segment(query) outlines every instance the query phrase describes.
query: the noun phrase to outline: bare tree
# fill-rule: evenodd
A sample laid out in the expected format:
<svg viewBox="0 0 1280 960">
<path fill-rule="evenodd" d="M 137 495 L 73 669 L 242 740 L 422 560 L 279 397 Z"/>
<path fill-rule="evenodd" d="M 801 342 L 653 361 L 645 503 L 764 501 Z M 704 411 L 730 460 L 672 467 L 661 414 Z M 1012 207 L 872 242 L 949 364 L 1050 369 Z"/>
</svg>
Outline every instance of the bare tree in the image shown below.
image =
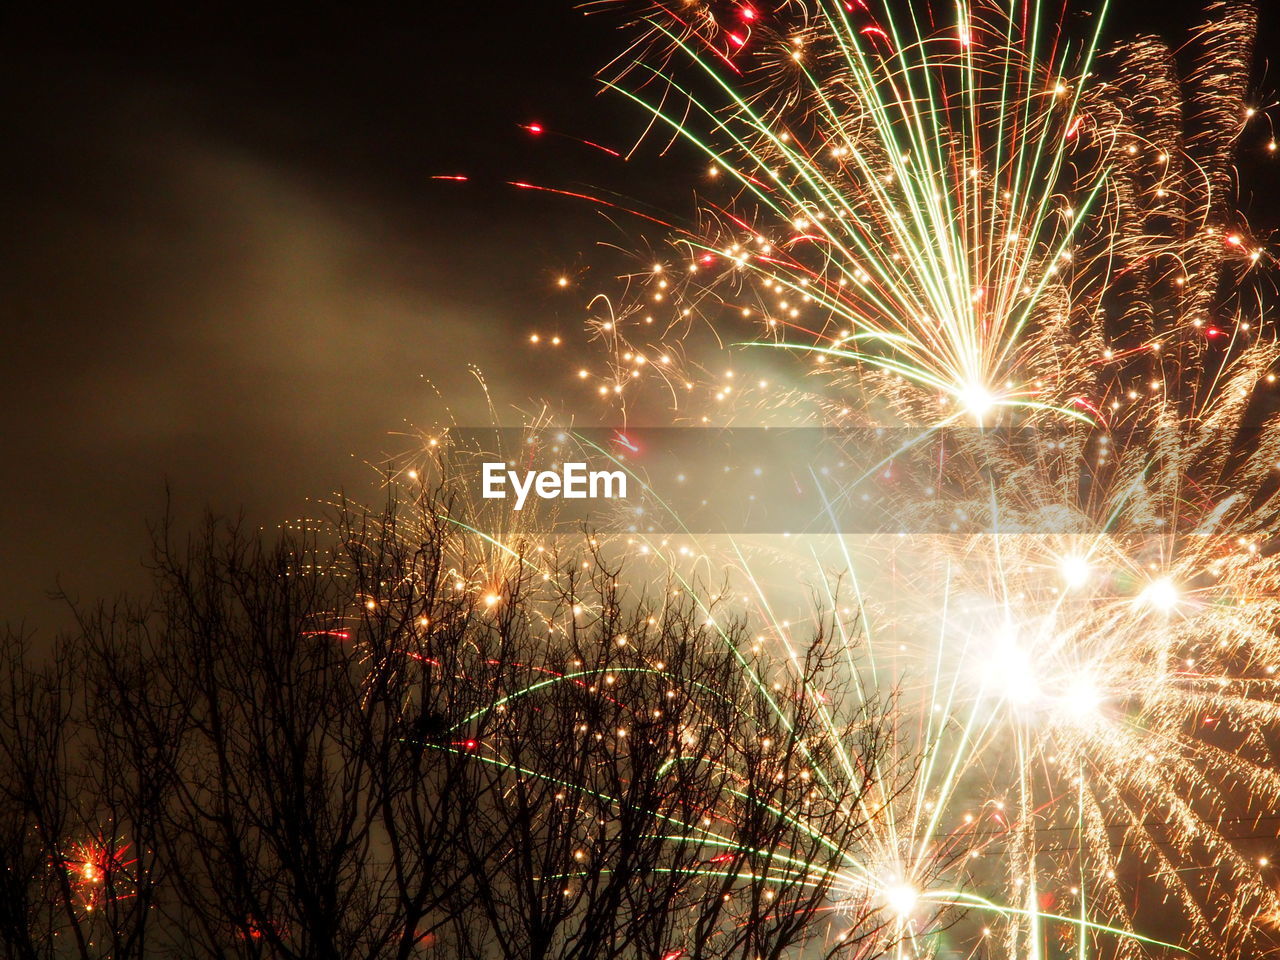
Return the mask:
<svg viewBox="0 0 1280 960">
<path fill-rule="evenodd" d="M 50 867 L 72 825 L 71 804 L 66 779 L 69 708 L 63 659 L 57 658 L 41 670 L 31 665 L 26 638 L 8 631 L 3 642 L 3 699 L 0 703 L 0 766 L 7 772 L 0 780 L 0 931 L 6 957 L 24 960 L 53 956 L 56 935 L 68 927 L 81 943 L 84 935 L 76 926 L 74 914 L 63 915 L 71 898 L 68 879 Z"/>
<path fill-rule="evenodd" d="M 591 538 L 559 554 L 519 542 L 496 544 L 453 523 L 441 498 L 375 512 L 343 511 L 333 523 L 285 533 L 274 543 L 213 522 L 184 544 L 162 527 L 155 554 L 156 587 L 148 602 L 86 609 L 55 662 L 34 665 L 15 636 L 6 643 L 0 749 L 16 776 L 0 797 L 4 866 L 0 938 L 7 956 L 368 958 L 777 958 L 798 947 L 873 957 L 886 943 L 880 907 L 870 891 L 848 882 L 851 865 L 866 855 L 879 807 L 907 785 L 910 772 L 892 764 L 892 702 L 865 702 L 847 689 L 848 624 L 819 623 L 808 647 L 783 663 L 750 651 L 745 625 L 710 610 L 687 591 L 637 589 Z"/>
<path fill-rule="evenodd" d="M 490 788 L 471 831 L 459 838 L 470 876 L 453 913 L 454 954 L 475 958 L 774 957 L 828 934 L 823 954 L 862 946 L 880 932 L 868 899 L 849 898 L 855 913 L 830 926 L 815 923 L 850 868 L 846 858 L 865 856 L 871 793 L 888 752 L 890 729 L 884 704 L 861 704 L 836 680 L 837 647 L 821 632 L 790 670 L 769 669 L 767 661 L 742 654 L 750 646 L 743 623 L 721 628 L 693 599 L 621 602 L 621 573 L 594 554 L 585 577 L 568 564 L 552 605 L 537 622 L 526 615 L 540 604 L 521 597 L 491 621 L 484 641 L 505 652 L 499 686 L 485 713 L 502 717 L 475 746 Z M 533 629 L 539 623 L 566 625 L 555 643 L 539 640 Z"/>
</svg>

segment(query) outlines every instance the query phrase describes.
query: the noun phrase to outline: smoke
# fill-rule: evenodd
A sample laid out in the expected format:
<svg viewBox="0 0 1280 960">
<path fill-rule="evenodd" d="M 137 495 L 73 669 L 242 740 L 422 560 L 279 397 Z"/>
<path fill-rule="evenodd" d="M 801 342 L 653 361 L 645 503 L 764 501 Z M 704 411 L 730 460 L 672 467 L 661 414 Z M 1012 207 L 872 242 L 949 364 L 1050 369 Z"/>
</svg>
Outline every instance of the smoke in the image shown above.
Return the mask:
<svg viewBox="0 0 1280 960">
<path fill-rule="evenodd" d="M 316 169 L 305 152 L 287 159 L 213 131 L 192 118 L 193 104 L 171 90 L 113 81 L 58 64 L 35 73 L 59 83 L 25 85 L 4 179 L 10 235 L 0 267 L 6 344 L 0 355 L 0 389 L 7 468 L 0 477 L 0 534 L 8 557 L 0 584 L 0 616 L 37 625 L 60 622 L 46 596 L 59 575 L 70 590 L 90 597 L 140 585 L 148 519 L 162 513 L 169 483 L 180 515 L 193 516 L 206 504 L 271 526 L 317 509 L 305 501 L 345 488 L 359 498 L 376 496 L 376 469 L 384 453 L 407 449 L 402 432 L 442 416 L 446 396 L 456 416 L 489 422 L 484 398 L 467 365 L 481 366 L 504 406 L 535 392 L 535 377 L 494 345 L 536 313 L 520 284 L 540 282 L 539 266 L 519 262 L 518 224 L 468 232 L 457 226 L 487 220 L 426 184 L 410 205 Z"/>
</svg>

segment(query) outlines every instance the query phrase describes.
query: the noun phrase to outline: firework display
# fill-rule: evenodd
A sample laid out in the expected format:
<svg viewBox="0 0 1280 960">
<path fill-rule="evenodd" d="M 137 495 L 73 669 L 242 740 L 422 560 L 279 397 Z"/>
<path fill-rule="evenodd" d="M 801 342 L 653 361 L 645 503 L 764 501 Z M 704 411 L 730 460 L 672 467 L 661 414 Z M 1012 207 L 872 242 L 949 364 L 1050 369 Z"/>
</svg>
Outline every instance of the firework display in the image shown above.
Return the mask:
<svg viewBox="0 0 1280 960">
<path fill-rule="evenodd" d="M 1233 205 L 1238 150 L 1274 151 L 1248 89 L 1256 11 L 1244 1 L 1208 4 L 1184 76 L 1172 48 L 1157 38 L 1104 42 L 1106 4 L 1083 11 L 1042 3 L 814 3 L 594 3 L 591 11 L 626 12 L 632 43 L 602 77 L 650 119 L 648 133 L 699 150 L 706 162 L 696 223 L 673 226 L 624 277 L 625 293 L 594 292 L 577 379 L 620 415 L 704 427 L 759 425 L 920 428 L 937 442 L 899 451 L 881 487 L 905 514 L 939 512 L 935 492 L 892 481 L 913 460 L 962 479 L 944 503 L 984 533 L 774 538 L 619 535 L 660 577 L 727 568 L 744 607 L 768 624 L 751 649 L 794 658 L 796 595 L 851 577 L 861 621 L 848 669 L 858 690 L 900 689 L 908 735 L 898 748 L 921 763 L 911 794 L 883 799 L 870 843 L 845 851 L 837 887 L 877 901 L 898 926 L 900 956 L 1223 956 L 1259 947 L 1280 907 L 1267 859 L 1280 790 L 1274 766 L 1280 610 L 1276 541 L 1280 427 L 1270 389 L 1279 357 L 1259 278 L 1270 256 Z M 837 500 L 864 478 L 805 476 Z M 1031 446 L 1008 442 L 1009 430 L 1041 438 Z M 530 349 L 561 348 L 534 333 Z M 836 601 L 812 602 L 812 617 Z"/>
<path fill-rule="evenodd" d="M 1238 163 L 1274 155 L 1267 105 L 1250 90 L 1260 6 L 1252 0 L 1205 0 L 1186 42 L 1115 35 L 1105 0 L 584 0 L 581 11 L 615 40 L 598 80 L 637 134 L 633 146 L 523 115 L 506 132 L 535 151 L 563 151 L 617 171 L 646 149 L 677 172 L 682 194 L 659 204 L 540 173 L 499 187 L 599 213 L 613 235 L 545 285 L 554 305 L 509 343 L 484 324 L 438 324 L 430 348 L 451 363 L 470 342 L 538 396 L 508 416 L 477 369 L 482 425 L 450 410 L 411 435 L 412 452 L 378 468 L 386 505 L 370 511 L 342 497 L 270 535 L 212 518 L 185 540 L 168 519 L 154 529 L 146 599 L 69 606 L 76 623 L 40 658 L 13 628 L 0 635 L 0 810 L 0 944 L 9 956 L 579 960 L 1214 958 L 1269 955 L 1280 937 L 1280 427 L 1280 336 L 1270 313 L 1272 250 L 1245 220 Z M 430 189 L 464 193 L 485 177 L 443 151 Z"/>
</svg>

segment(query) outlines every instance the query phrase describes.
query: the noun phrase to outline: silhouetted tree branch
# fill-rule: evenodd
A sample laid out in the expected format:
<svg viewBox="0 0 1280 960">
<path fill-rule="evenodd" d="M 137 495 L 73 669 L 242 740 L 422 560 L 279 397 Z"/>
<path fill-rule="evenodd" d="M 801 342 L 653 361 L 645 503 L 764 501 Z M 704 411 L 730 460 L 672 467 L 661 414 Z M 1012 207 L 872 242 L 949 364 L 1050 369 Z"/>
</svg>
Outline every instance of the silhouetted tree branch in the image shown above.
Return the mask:
<svg viewBox="0 0 1280 960">
<path fill-rule="evenodd" d="M 909 784 L 912 772 L 894 761 L 893 698 L 868 701 L 850 689 L 851 626 L 826 617 L 804 647 L 777 661 L 753 649 L 745 623 L 671 583 L 634 587 L 590 537 L 558 554 L 517 540 L 496 546 L 451 522 L 440 496 L 407 507 L 393 504 L 380 514 L 345 509 L 332 524 L 283 533 L 275 543 L 214 522 L 182 544 L 167 525 L 158 532 L 150 600 L 86 609 L 52 662 L 35 662 L 20 636 L 4 641 L 0 758 L 14 772 L 0 797 L 0 939 L 7 957 L 369 958 L 778 958 L 803 945 L 817 955 L 875 956 L 889 944 L 887 922 L 870 887 L 849 881 L 868 852 L 879 811 Z"/>
</svg>

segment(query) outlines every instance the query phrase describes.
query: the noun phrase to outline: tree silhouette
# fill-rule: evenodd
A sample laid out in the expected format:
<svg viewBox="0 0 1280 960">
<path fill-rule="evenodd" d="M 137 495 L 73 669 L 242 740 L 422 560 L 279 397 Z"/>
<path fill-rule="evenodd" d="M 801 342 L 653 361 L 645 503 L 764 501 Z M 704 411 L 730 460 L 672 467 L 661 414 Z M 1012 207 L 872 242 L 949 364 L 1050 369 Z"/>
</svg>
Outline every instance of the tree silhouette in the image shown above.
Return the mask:
<svg viewBox="0 0 1280 960">
<path fill-rule="evenodd" d="M 375 513 L 344 508 L 334 521 L 268 539 L 210 520 L 200 535 L 181 542 L 166 525 L 157 533 L 150 598 L 78 610 L 78 629 L 42 660 L 12 631 L 4 639 L 0 761 L 13 772 L 0 789 L 0 937 L 5 957 L 411 958 L 776 958 L 803 946 L 817 955 L 875 956 L 890 946 L 890 925 L 872 888 L 847 885 L 848 864 L 868 853 L 878 811 L 908 786 L 913 771 L 895 760 L 892 698 L 868 703 L 847 690 L 848 624 L 818 623 L 808 646 L 783 664 L 752 650 L 746 623 L 709 612 L 688 590 L 635 586 L 589 535 L 556 553 L 515 540 L 498 548 L 446 519 L 448 503 L 428 496 Z"/>
</svg>

